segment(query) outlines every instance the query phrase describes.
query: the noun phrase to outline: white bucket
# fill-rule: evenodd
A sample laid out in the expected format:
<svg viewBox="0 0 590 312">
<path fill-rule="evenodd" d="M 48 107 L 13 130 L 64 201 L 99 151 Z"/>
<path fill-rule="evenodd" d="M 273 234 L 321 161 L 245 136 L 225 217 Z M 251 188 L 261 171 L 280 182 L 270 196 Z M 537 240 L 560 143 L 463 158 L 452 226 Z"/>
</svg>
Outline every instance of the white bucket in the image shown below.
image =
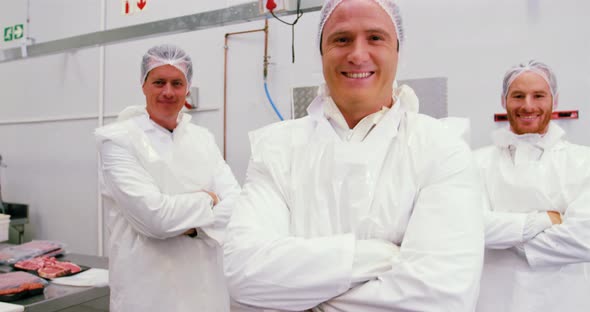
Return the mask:
<svg viewBox="0 0 590 312">
<path fill-rule="evenodd" d="M 2 214 L 0 214 L 0 242 L 7 241 L 9 237 L 9 231 L 10 215 Z"/>
</svg>

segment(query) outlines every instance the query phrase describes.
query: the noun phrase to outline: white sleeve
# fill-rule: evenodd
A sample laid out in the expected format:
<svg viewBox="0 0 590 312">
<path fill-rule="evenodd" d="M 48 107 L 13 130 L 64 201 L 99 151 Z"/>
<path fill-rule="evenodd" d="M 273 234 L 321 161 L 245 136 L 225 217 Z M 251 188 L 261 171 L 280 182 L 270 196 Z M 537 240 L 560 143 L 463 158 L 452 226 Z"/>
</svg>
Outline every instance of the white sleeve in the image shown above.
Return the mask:
<svg viewBox="0 0 590 312">
<path fill-rule="evenodd" d="M 563 265 L 590 261 L 590 184 L 588 180 L 586 185 L 582 186 L 584 189 L 580 195 L 573 201 L 569 205 L 563 217 L 563 223 L 554 225 L 524 244 L 524 249 L 527 260 L 531 267 L 536 267 L 554 265 Z"/>
<path fill-rule="evenodd" d="M 480 180 L 484 193 L 482 197 L 483 201 L 482 202 L 484 219 L 485 239 L 485 247 L 491 249 L 507 249 L 523 243 L 523 233 L 526 223 L 527 213 L 517 213 L 491 210 L 492 204 L 489 197 L 485 178 L 485 174 L 480 171 Z"/>
<path fill-rule="evenodd" d="M 391 270 L 394 257 L 399 257 L 399 247 L 391 242 L 379 239 L 368 239 L 366 240 L 356 240 L 355 248 L 355 252 L 352 269 L 351 280 L 351 287 L 355 287 L 370 280 L 376 279 L 383 273 Z"/>
<path fill-rule="evenodd" d="M 218 244 L 222 245 L 225 239 L 226 226 L 230 219 L 236 202 L 239 196 L 241 189 L 230 168 L 223 159 L 214 141 L 212 136 L 210 136 L 211 153 L 215 155 L 217 160 L 216 168 L 209 191 L 213 192 L 218 196 L 219 200 L 218 204 L 214 206 L 213 211 L 215 219 L 214 223 L 200 228 L 208 236 L 214 239 Z"/>
<path fill-rule="evenodd" d="M 549 215 L 546 211 L 540 211 L 538 212 L 533 212 L 528 214 L 526 219 L 525 226 L 523 233 L 523 242 L 529 241 L 539 234 L 552 226 L 553 224 Z"/>
<path fill-rule="evenodd" d="M 101 172 L 107 193 L 112 196 L 123 216 L 136 231 L 147 237 L 161 239 L 177 236 L 189 229 L 209 225 L 214 222 L 214 216 L 210 206 L 210 196 L 204 192 L 199 192 L 175 195 L 162 194 L 153 177 L 138 163 L 137 159 L 124 148 L 115 144 L 108 139 L 100 145 Z"/>
<path fill-rule="evenodd" d="M 491 203 L 486 187 L 485 174 L 480 174 L 480 181 L 482 181 L 482 188 L 484 189 L 483 204 L 485 235 L 485 242 L 486 248 L 493 249 L 506 249 L 521 246 L 522 243 L 529 240 L 552 225 L 549 216 L 545 213 L 535 212 L 527 213 L 500 211 L 495 207 L 497 209 L 492 210 L 493 203 Z"/>
<path fill-rule="evenodd" d="M 486 209 L 484 212 L 486 248 L 495 249 L 506 249 L 517 246 L 531 239 L 540 233 L 552 226 L 551 220 L 546 212 L 519 213 L 513 212 L 499 212 Z"/>
<path fill-rule="evenodd" d="M 523 242 L 523 234 L 527 217 L 527 213 L 516 213 L 491 211 L 485 208 L 484 213 L 485 235 L 485 242 L 486 248 L 495 249 L 507 249 L 515 246 Z"/>
<path fill-rule="evenodd" d="M 429 175 L 427 181 L 423 183 L 415 201 L 413 212 L 403 239 L 399 256 L 392 258 L 392 269 L 380 275 L 377 279 L 369 281 L 321 305 L 320 309 L 326 312 L 349 311 L 392 312 L 429 311 L 472 312 L 475 307 L 483 261 L 484 240 L 481 201 L 482 194 L 471 158 L 470 152 L 466 148 L 437 153 L 440 161 L 424 172 Z"/>
<path fill-rule="evenodd" d="M 307 239 L 290 235 L 290 212 L 275 182 L 262 162 L 251 160 L 248 169 L 246 182 L 227 229 L 227 240 L 224 246 L 224 267 L 231 296 L 238 302 L 247 305 L 270 309 L 297 311 L 309 309 L 348 290 L 350 286 L 355 246 L 354 234 L 348 234 Z"/>
</svg>

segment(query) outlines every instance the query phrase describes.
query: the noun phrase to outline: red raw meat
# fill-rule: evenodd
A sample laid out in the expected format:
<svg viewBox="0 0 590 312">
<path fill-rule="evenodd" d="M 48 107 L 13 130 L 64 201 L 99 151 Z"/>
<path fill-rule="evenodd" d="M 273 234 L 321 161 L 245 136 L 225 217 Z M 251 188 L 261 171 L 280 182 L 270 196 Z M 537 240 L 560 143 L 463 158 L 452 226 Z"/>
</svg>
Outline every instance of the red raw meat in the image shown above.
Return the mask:
<svg viewBox="0 0 590 312">
<path fill-rule="evenodd" d="M 39 276 L 45 278 L 51 279 L 59 277 L 64 276 L 71 273 L 70 269 L 62 267 L 56 265 L 54 266 L 47 266 L 40 269 L 38 271 Z"/>
<path fill-rule="evenodd" d="M 43 257 L 39 257 L 27 260 L 21 261 L 15 264 L 15 268 L 27 270 L 32 270 L 37 271 L 40 277 L 49 278 L 54 278 L 66 275 L 73 274 L 80 272 L 81 268 L 77 265 L 73 263 L 69 262 L 64 262 L 58 261 L 53 257 L 41 256 Z"/>
<path fill-rule="evenodd" d="M 20 269 L 24 270 L 35 271 L 43 267 L 44 261 L 43 257 L 38 257 L 40 258 L 35 258 L 27 260 L 20 261 L 16 263 L 15 263 L 14 267 Z"/>
<path fill-rule="evenodd" d="M 54 264 L 57 262 L 54 257 L 42 256 L 43 257 L 39 257 L 31 259 L 20 261 L 15 264 L 14 267 L 19 269 L 28 270 L 33 270 L 35 271 L 40 269 L 46 266 L 49 266 Z"/>
<path fill-rule="evenodd" d="M 70 270 L 70 274 L 74 274 L 80 272 L 81 270 L 81 268 L 77 265 L 73 263 L 69 262 L 57 262 L 56 266 L 57 266 L 68 269 Z"/>
</svg>

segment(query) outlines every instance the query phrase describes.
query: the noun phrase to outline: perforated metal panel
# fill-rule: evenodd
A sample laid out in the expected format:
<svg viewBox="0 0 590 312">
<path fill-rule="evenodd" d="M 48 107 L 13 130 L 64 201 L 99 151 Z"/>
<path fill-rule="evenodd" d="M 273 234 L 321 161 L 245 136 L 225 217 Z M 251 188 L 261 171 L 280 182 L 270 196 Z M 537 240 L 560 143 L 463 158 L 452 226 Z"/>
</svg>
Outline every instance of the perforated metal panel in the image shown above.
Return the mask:
<svg viewBox="0 0 590 312">
<path fill-rule="evenodd" d="M 298 87 L 292 89 L 292 118 L 295 119 L 303 117 L 307 115 L 307 107 L 313 100 L 317 95 L 318 90 L 319 86 L 311 86 L 307 87 Z"/>
<path fill-rule="evenodd" d="M 426 78 L 403 80 L 397 81 L 401 85 L 406 84 L 414 90 L 420 102 L 419 112 L 436 118 L 443 118 L 448 116 L 447 77 L 435 77 L 433 78 Z M 304 87 L 297 87 L 292 89 L 292 118 L 297 119 L 307 115 L 307 107 L 317 95 L 318 86 L 306 86 Z"/>
</svg>

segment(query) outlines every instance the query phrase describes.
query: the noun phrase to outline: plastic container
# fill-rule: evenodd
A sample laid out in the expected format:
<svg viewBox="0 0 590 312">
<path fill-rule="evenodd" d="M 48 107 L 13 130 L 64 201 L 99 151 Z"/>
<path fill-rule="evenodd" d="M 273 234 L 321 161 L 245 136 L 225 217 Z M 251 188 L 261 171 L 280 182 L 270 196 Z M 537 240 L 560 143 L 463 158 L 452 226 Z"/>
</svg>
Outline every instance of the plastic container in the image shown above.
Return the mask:
<svg viewBox="0 0 590 312">
<path fill-rule="evenodd" d="M 51 241 L 35 240 L 21 245 L 17 245 L 0 249 L 0 264 L 5 264 L 12 265 L 19 261 L 32 258 L 43 255 L 50 256 L 54 256 L 64 253 L 65 244 L 59 242 Z"/>
<path fill-rule="evenodd" d="M 7 241 L 9 238 L 9 229 L 10 219 L 10 215 L 4 214 L 0 214 L 0 242 Z"/>
<path fill-rule="evenodd" d="M 26 297 L 44 293 L 43 290 L 48 284 L 48 282 L 41 278 L 25 272 L 10 272 L 2 274 L 2 278 L 0 280 L 0 301 L 13 301 L 22 299 Z"/>
</svg>

